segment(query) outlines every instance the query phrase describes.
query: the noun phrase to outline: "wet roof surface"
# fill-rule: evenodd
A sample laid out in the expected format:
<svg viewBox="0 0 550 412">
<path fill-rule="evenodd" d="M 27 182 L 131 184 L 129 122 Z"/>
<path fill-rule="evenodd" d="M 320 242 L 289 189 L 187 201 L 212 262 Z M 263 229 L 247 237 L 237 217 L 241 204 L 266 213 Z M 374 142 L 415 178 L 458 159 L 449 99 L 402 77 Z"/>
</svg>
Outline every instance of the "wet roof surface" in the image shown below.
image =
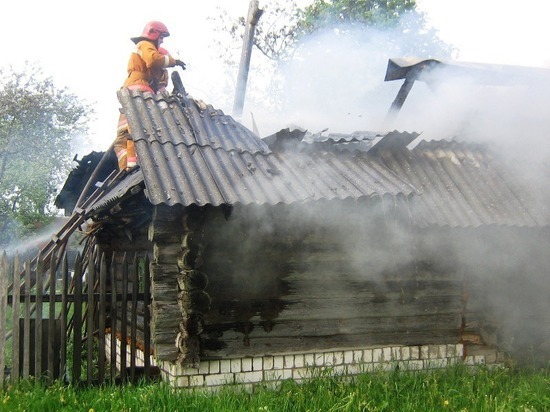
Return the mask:
<svg viewBox="0 0 550 412">
<path fill-rule="evenodd" d="M 359 132 L 349 135 L 335 134 L 325 139 L 302 139 L 293 131 L 281 131 L 278 136 L 263 140 L 223 112 L 188 98 L 182 100 L 168 95 L 121 91 L 119 97 L 131 125 L 141 171 L 133 174 L 117 185 L 95 208 L 120 199 L 133 187 L 144 182 L 146 196 L 152 204 L 183 205 L 283 204 L 323 200 L 399 196 L 407 197 L 413 222 L 418 225 L 446 225 L 454 227 L 474 227 L 482 225 L 508 225 L 531 226 L 549 224 L 548 209 L 529 198 L 525 187 L 519 183 L 511 171 L 486 148 L 466 143 L 443 141 L 423 141 L 410 151 L 407 147 L 419 134 L 393 132 L 389 133 Z M 357 150 L 350 142 L 368 143 Z"/>
</svg>

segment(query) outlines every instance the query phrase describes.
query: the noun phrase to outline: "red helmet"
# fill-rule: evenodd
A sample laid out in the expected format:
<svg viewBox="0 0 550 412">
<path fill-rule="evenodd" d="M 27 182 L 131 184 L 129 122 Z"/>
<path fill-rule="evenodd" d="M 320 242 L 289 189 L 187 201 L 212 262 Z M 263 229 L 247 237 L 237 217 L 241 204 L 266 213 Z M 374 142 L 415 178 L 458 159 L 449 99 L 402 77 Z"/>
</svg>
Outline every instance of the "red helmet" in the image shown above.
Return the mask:
<svg viewBox="0 0 550 412">
<path fill-rule="evenodd" d="M 147 23 L 141 35 L 142 38 L 148 39 L 154 41 L 158 40 L 161 35 L 164 37 L 168 37 L 170 34 L 165 24 L 161 22 L 157 21 L 152 21 Z"/>
</svg>

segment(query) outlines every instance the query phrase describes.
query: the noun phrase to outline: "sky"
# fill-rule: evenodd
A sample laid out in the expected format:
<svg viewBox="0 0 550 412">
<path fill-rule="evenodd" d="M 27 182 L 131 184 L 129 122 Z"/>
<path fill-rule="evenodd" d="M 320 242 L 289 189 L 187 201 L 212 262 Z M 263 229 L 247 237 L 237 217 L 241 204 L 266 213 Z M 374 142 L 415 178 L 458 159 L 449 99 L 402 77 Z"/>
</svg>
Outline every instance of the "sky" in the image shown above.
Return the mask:
<svg viewBox="0 0 550 412">
<path fill-rule="evenodd" d="M 163 46 L 175 56 L 187 62 L 187 69 L 182 75 L 183 81 L 191 95 L 212 104 L 230 115 L 231 107 L 220 107 L 216 103 L 217 78 L 225 75 L 213 47 L 214 36 L 212 23 L 207 17 L 219 14 L 217 7 L 222 6 L 231 16 L 246 15 L 250 0 L 153 1 L 127 0 L 84 2 L 69 0 L 17 0 L 3 3 L 0 24 L 5 34 L 3 45 L 4 54 L 0 62 L 0 66 L 12 65 L 17 68 L 27 62 L 36 63 L 61 87 L 66 87 L 91 104 L 95 111 L 95 118 L 90 125 L 90 149 L 103 151 L 112 143 L 118 117 L 118 104 L 116 92 L 126 77 L 126 64 L 133 47 L 129 37 L 138 36 L 147 21 L 160 20 L 166 24 L 172 33 Z M 520 2 L 509 0 L 417 0 L 417 9 L 425 13 L 429 24 L 438 30 L 441 38 L 457 47 L 459 60 L 492 63 L 550 67 L 550 27 L 545 20 L 550 13 L 550 3 L 546 0 L 524 0 Z M 299 0 L 300 5 L 308 4 L 309 0 Z M 80 156 L 87 154 L 87 151 L 78 151 Z M 381 82 L 385 73 L 380 73 Z"/>
</svg>

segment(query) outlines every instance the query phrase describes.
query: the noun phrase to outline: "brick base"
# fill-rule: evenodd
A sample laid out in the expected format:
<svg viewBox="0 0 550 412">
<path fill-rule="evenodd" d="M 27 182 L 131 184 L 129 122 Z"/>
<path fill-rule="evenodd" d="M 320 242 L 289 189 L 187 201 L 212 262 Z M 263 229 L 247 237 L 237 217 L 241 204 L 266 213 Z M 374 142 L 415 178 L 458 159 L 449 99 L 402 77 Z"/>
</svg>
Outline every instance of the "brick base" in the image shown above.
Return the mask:
<svg viewBox="0 0 550 412">
<path fill-rule="evenodd" d="M 333 375 L 351 376 L 378 370 L 390 370 L 397 367 L 403 370 L 422 370 L 444 368 L 458 362 L 463 362 L 469 365 L 484 364 L 488 361 L 487 355 L 468 356 L 464 357 L 464 348 L 462 344 L 443 345 L 374 347 L 359 349 L 337 350 L 252 357 L 201 361 L 198 368 L 187 368 L 168 362 L 158 362 L 151 356 L 151 364 L 160 368 L 163 379 L 175 387 L 185 388 L 196 387 L 206 387 L 214 389 L 228 384 L 247 386 L 262 384 L 276 388 L 283 380 L 292 379 L 298 382 L 318 376 Z M 136 366 L 143 365 L 143 352 L 138 350 Z M 110 356 L 110 341 L 106 341 L 107 356 Z M 120 368 L 120 356 L 117 356 L 117 368 Z M 130 357 L 129 348 L 127 348 L 128 367 Z"/>
</svg>

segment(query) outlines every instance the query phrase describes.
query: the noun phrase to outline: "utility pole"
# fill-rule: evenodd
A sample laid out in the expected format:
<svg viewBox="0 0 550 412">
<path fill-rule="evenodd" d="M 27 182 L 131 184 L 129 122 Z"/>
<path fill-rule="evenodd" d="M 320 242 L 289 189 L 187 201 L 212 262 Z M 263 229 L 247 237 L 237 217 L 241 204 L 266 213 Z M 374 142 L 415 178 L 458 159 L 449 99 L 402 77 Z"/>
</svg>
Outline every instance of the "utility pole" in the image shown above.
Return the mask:
<svg viewBox="0 0 550 412">
<path fill-rule="evenodd" d="M 243 45 L 240 63 L 233 109 L 233 116 L 238 120 L 241 118 L 243 109 L 250 63 L 252 48 L 256 25 L 264 10 L 260 10 L 258 0 L 250 0 L 249 8 L 243 41 Z"/>
</svg>

